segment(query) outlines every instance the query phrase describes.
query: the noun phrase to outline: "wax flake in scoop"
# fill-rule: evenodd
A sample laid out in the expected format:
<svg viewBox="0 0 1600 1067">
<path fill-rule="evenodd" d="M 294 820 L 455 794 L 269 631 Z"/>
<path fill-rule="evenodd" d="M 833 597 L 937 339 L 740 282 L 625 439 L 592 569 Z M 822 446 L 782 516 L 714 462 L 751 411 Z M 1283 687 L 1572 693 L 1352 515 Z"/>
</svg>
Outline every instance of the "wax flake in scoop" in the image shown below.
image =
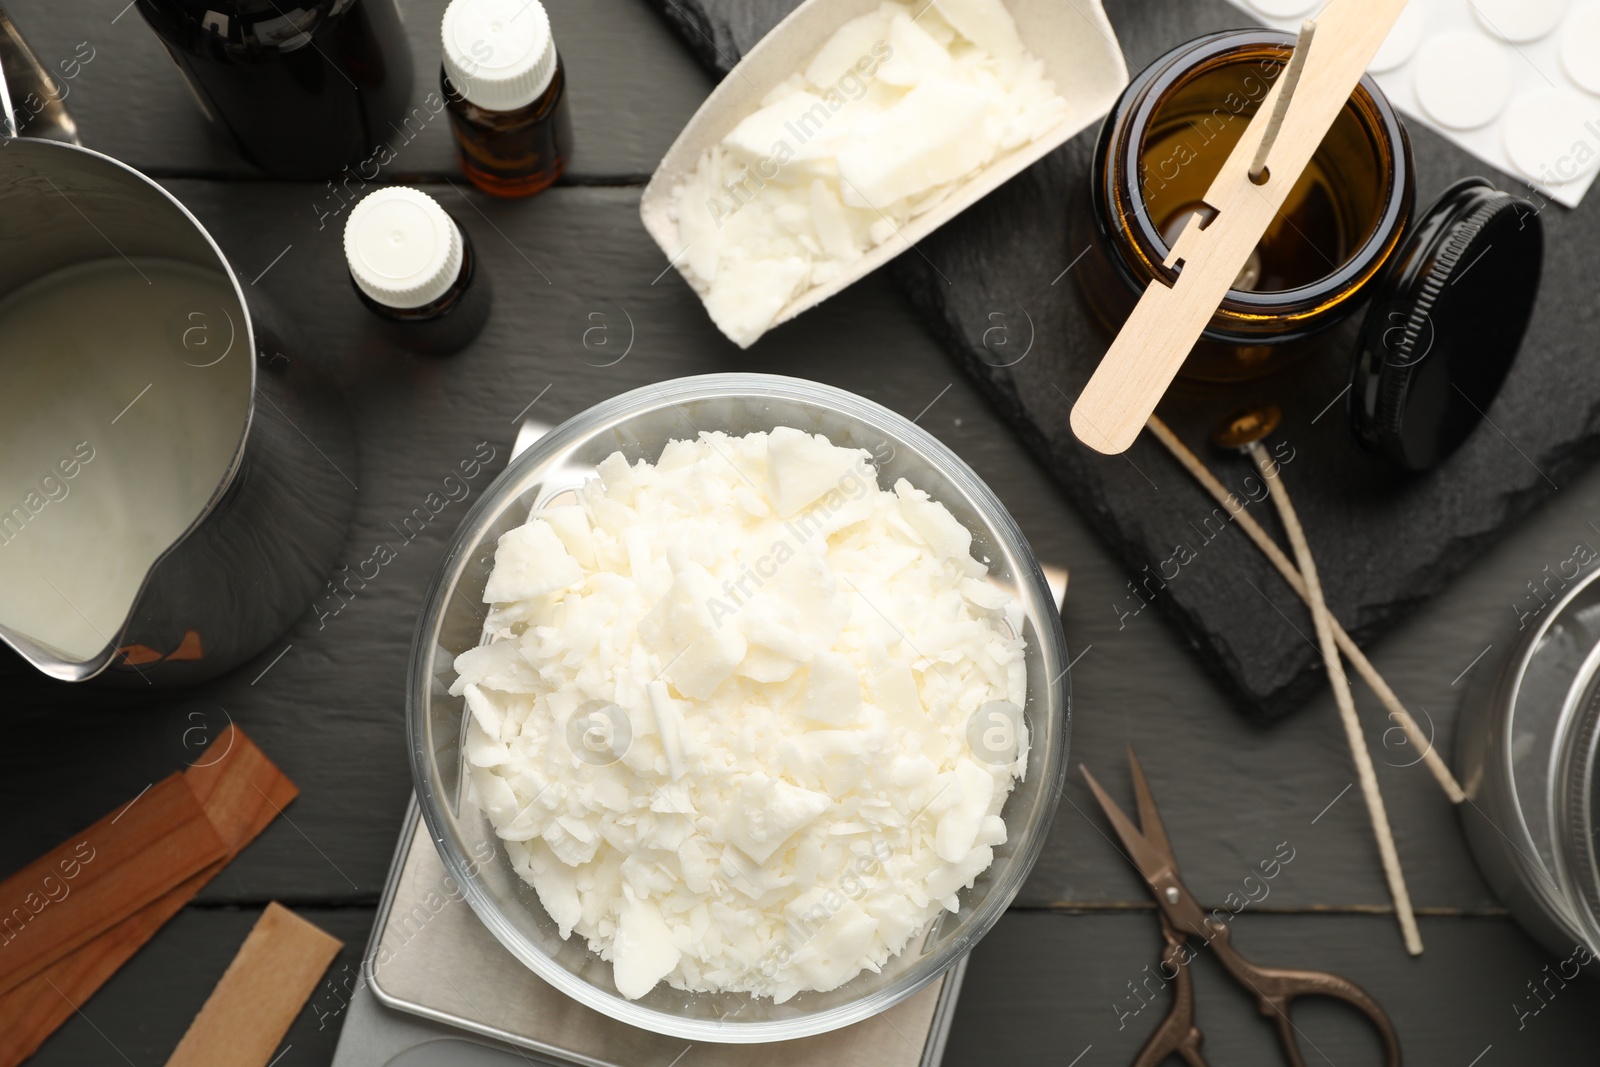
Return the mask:
<svg viewBox="0 0 1600 1067">
<path fill-rule="evenodd" d="M 1039 59 L 1028 53 L 1002 0 L 943 0 L 913 6 L 890 1 L 840 27 L 799 71 L 771 90 L 759 106 L 698 161 L 695 171 L 672 192 L 671 216 L 677 227 L 684 270 L 717 326 L 742 348 L 754 342 L 799 294 L 837 279 L 870 249 L 894 237 L 905 223 L 933 207 L 991 161 L 1047 133 L 1068 111 Z"/>
<path fill-rule="evenodd" d="M 1000 811 L 1028 759 L 1025 722 L 1011 746 L 974 752 L 972 724 L 997 706 L 1025 707 L 1026 675 L 1018 605 L 971 554 L 971 534 L 940 503 L 903 480 L 883 489 L 867 454 L 790 427 L 734 438 L 718 432 L 668 444 L 654 465 L 612 455 L 570 504 L 543 509 L 500 539 L 488 588 L 487 644 L 456 657 L 454 686 L 470 714 L 464 749 L 476 800 L 563 938 L 576 934 L 612 965 L 618 993 L 636 999 L 664 982 L 684 990 L 742 992 L 785 1000 L 803 990 L 829 990 L 884 964 L 989 867 L 1007 832 Z"/>
</svg>

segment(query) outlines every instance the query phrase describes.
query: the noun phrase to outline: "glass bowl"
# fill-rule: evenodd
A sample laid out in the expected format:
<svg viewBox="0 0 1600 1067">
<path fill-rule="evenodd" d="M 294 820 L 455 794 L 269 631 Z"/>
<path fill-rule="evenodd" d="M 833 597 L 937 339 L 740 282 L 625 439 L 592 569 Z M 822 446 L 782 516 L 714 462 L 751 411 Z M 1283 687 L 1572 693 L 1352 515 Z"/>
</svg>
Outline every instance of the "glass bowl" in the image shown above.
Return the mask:
<svg viewBox="0 0 1600 1067">
<path fill-rule="evenodd" d="M 407 685 L 407 718 L 415 790 L 432 838 L 470 907 L 506 949 L 547 982 L 579 1002 L 627 1024 L 688 1040 L 737 1043 L 788 1040 L 832 1030 L 877 1014 L 917 992 L 964 956 L 1006 911 L 1041 851 L 1064 782 L 1070 719 L 1065 646 L 1059 616 L 1042 573 L 1013 518 L 967 465 L 931 435 L 894 412 L 846 391 L 797 379 L 759 374 L 720 374 L 680 379 L 635 390 L 588 409 L 545 435 L 511 463 L 464 518 L 427 593 L 414 643 Z M 876 974 L 867 971 L 832 992 L 804 992 L 781 1004 L 744 993 L 686 993 L 662 982 L 639 1000 L 627 1000 L 615 990 L 611 964 L 590 951 L 581 935 L 563 941 L 532 888 L 517 875 L 467 784 L 463 754 L 465 702 L 448 694 L 455 656 L 481 643 L 485 606 L 481 601 L 500 535 L 525 521 L 531 509 L 583 484 L 606 456 L 619 449 L 629 461 L 656 460 L 667 442 L 715 429 L 738 435 L 783 425 L 825 435 L 836 445 L 866 449 L 874 457 L 885 488 L 902 476 L 940 502 L 973 534 L 972 555 L 990 566 L 990 578 L 1018 599 L 1024 618 L 1028 696 L 1024 712 L 1031 744 L 1026 779 L 1017 783 L 1002 812 L 1009 838 L 971 889 L 961 891 L 959 913 L 941 912 Z"/>
</svg>

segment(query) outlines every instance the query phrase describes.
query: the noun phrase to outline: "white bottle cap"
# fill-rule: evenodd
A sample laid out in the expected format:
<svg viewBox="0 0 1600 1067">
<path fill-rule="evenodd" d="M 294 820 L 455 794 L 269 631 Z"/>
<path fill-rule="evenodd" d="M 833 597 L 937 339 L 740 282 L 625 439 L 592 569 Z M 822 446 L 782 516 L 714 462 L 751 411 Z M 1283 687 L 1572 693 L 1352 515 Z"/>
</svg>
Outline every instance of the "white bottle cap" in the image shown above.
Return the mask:
<svg viewBox="0 0 1600 1067">
<path fill-rule="evenodd" d="M 432 302 L 449 290 L 459 276 L 463 260 L 463 238 L 457 225 L 430 195 L 409 187 L 390 187 L 373 192 L 357 204 L 348 217 L 344 233 L 344 247 L 350 273 L 362 291 L 378 303 L 397 309 L 416 308 Z"/>
<path fill-rule="evenodd" d="M 513 111 L 529 105 L 543 93 L 555 74 L 557 55 L 547 15 L 539 0 L 451 0 L 442 20 L 443 63 L 448 80 L 469 102 L 490 111 Z"/>
</svg>

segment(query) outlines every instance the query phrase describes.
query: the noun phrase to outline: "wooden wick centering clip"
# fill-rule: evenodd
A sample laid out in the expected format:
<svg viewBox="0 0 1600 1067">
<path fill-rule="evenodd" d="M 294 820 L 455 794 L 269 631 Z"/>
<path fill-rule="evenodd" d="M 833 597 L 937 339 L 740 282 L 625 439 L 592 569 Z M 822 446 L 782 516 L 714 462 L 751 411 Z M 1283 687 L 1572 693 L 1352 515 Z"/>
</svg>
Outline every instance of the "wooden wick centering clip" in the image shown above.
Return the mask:
<svg viewBox="0 0 1600 1067">
<path fill-rule="evenodd" d="M 1204 196 L 1204 210 L 1193 213 L 1163 263 L 1179 272 L 1171 283 L 1159 277 L 1148 285 L 1070 413 L 1072 430 L 1082 442 L 1108 455 L 1123 452 L 1132 444 L 1316 151 L 1401 12 L 1407 0 L 1332 0 L 1316 21 L 1303 26 L 1290 63 L 1224 163 Z"/>
</svg>

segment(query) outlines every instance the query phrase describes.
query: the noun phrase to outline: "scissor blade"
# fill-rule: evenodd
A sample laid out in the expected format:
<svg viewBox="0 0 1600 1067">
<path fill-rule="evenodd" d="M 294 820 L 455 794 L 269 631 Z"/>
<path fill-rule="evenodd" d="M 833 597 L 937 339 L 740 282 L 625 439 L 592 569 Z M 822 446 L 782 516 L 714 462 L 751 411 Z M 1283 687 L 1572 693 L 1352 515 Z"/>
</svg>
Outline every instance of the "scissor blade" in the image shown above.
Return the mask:
<svg viewBox="0 0 1600 1067">
<path fill-rule="evenodd" d="M 1171 862 L 1172 852 L 1169 839 L 1141 765 L 1131 745 L 1128 745 L 1128 752 L 1139 815 L 1141 833 L 1154 848 L 1164 852 Z"/>
<path fill-rule="evenodd" d="M 1159 871 L 1170 866 L 1170 859 L 1168 855 L 1155 848 L 1108 795 L 1084 765 L 1080 764 L 1080 771 L 1127 850 L 1129 859 L 1149 882 Z"/>
</svg>

